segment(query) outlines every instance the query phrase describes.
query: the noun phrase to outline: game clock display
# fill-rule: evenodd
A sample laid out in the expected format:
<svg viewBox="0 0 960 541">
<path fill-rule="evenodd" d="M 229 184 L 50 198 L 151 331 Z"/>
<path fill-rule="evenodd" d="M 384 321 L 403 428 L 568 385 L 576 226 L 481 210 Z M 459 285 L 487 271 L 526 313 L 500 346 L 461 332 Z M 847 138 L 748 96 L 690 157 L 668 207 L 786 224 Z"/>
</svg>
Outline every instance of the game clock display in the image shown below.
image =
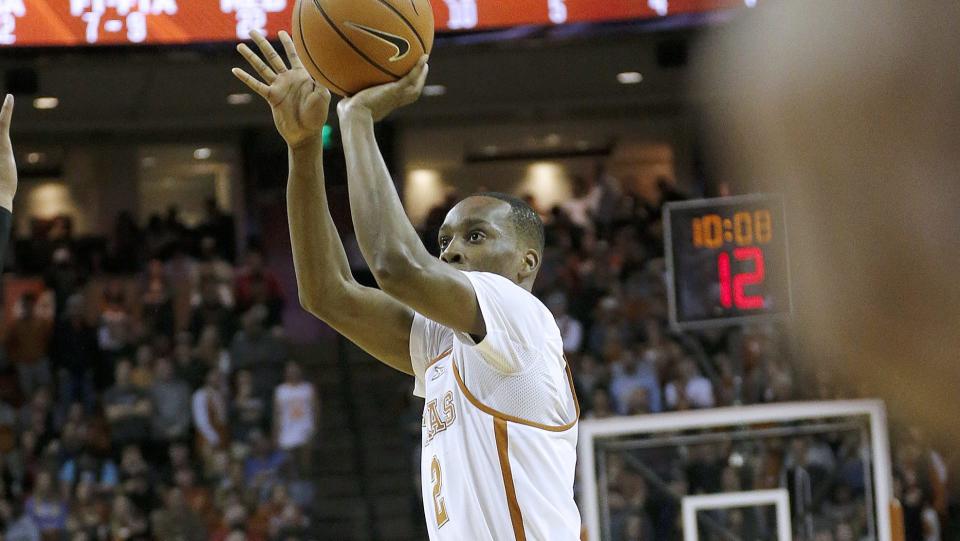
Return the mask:
<svg viewBox="0 0 960 541">
<path fill-rule="evenodd" d="M 791 308 L 785 215 L 782 198 L 770 195 L 745 196 L 671 203 L 665 206 L 664 223 L 670 324 L 678 330 L 735 324 L 789 314 Z"/>
</svg>

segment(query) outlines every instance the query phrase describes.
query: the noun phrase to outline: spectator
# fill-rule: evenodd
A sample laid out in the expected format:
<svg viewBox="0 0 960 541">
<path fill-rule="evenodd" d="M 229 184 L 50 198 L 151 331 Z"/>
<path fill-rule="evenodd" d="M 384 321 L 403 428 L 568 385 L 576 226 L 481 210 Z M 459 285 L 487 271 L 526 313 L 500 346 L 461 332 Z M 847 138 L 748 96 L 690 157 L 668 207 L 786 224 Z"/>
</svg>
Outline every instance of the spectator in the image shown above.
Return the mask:
<svg viewBox="0 0 960 541">
<path fill-rule="evenodd" d="M 174 347 L 173 356 L 176 378 L 186 383 L 192 391 L 204 385 L 207 373 L 211 368 L 216 369 L 217 363 L 211 364 L 205 362 L 199 353 L 195 352 L 192 347 L 192 336 L 187 332 L 182 332 L 177 335 L 176 343 Z M 198 346 L 198 352 L 202 349 Z M 216 330 L 212 329 L 215 335 Z"/>
<path fill-rule="evenodd" d="M 302 473 L 306 471 L 310 461 L 311 445 L 318 427 L 320 410 L 318 397 L 314 387 L 311 383 L 303 380 L 301 367 L 296 363 L 291 361 L 286 364 L 284 383 L 277 387 L 274 396 L 274 429 L 276 445 L 286 453 L 292 456 Z"/>
<path fill-rule="evenodd" d="M 119 451 L 124 445 L 145 443 L 149 435 L 152 408 L 148 393 L 132 384 L 130 361 L 123 359 L 117 365 L 115 377 L 116 384 L 106 391 L 103 399 L 106 416 L 110 426 L 111 443 L 115 451 Z"/>
<path fill-rule="evenodd" d="M 22 308 L 22 316 L 11 323 L 5 339 L 5 344 L 8 357 L 13 363 L 18 373 L 20 388 L 24 394 L 31 394 L 40 386 L 51 384 L 49 356 L 48 349 L 52 331 L 52 322 L 38 316 L 35 311 L 37 296 L 31 293 L 27 293 L 21 298 Z"/>
<path fill-rule="evenodd" d="M 54 540 L 60 538 L 66 529 L 66 524 L 69 511 L 66 503 L 56 492 L 51 474 L 46 471 L 41 471 L 36 478 L 33 493 L 26 501 L 24 513 L 28 516 L 40 531 L 43 540 Z"/>
<path fill-rule="evenodd" d="M 200 245 L 200 256 L 198 262 L 198 272 L 201 282 L 206 279 L 212 282 L 222 305 L 232 308 L 235 302 L 233 289 L 234 277 L 234 269 L 224 256 L 224 250 L 220 250 L 220 245 L 214 236 L 203 236 Z M 194 306 L 200 303 L 200 298 L 195 298 L 191 300 Z"/>
<path fill-rule="evenodd" d="M 231 436 L 236 441 L 248 441 L 251 432 L 255 430 L 264 430 L 266 426 L 267 403 L 253 393 L 253 382 L 251 374 L 248 370 L 239 370 L 236 374 L 236 390 L 231 405 Z"/>
<path fill-rule="evenodd" d="M 167 443 L 186 439 L 190 427 L 191 411 L 191 390 L 186 383 L 174 377 L 172 364 L 168 359 L 157 359 L 154 380 L 150 390 L 150 394 L 153 405 L 153 435 L 156 440 Z"/>
<path fill-rule="evenodd" d="M 212 326 L 218 330 L 221 336 L 232 336 L 235 329 L 234 316 L 229 304 L 224 301 L 225 292 L 231 292 L 222 284 L 217 282 L 215 277 L 208 275 L 202 275 L 200 279 L 200 286 L 196 301 L 193 305 L 189 328 L 194 335 L 199 336 L 205 327 Z M 228 299 L 232 303 L 232 297 Z"/>
<path fill-rule="evenodd" d="M 222 377 L 218 370 L 211 370 L 207 373 L 205 385 L 193 393 L 192 408 L 193 422 L 197 432 L 197 449 L 204 458 L 209 458 L 214 450 L 225 448 L 228 443 L 228 414 L 226 401 L 222 387 Z"/>
<path fill-rule="evenodd" d="M 119 280 L 114 280 L 108 283 L 104 291 L 104 305 L 101 311 L 98 328 L 98 347 L 103 354 L 103 360 L 94 371 L 94 382 L 97 390 L 104 390 L 112 384 L 115 371 L 115 364 L 119 358 L 131 354 L 133 336 L 134 332 L 132 316 L 127 305 L 123 286 Z"/>
<path fill-rule="evenodd" d="M 140 287 L 141 303 L 142 308 L 141 321 L 144 334 L 148 336 L 160 334 L 170 336 L 174 330 L 174 311 L 172 286 L 166 274 L 162 261 L 156 257 L 149 261 Z"/>
<path fill-rule="evenodd" d="M 611 370 L 610 393 L 617 412 L 621 414 L 626 414 L 630 406 L 630 398 L 637 389 L 643 389 L 646 393 L 647 407 L 643 409 L 653 412 L 662 411 L 660 385 L 655 364 L 656 351 L 652 349 L 648 349 L 643 352 L 642 360 L 632 352 L 624 352 L 613 365 Z"/>
<path fill-rule="evenodd" d="M 282 308 L 283 298 L 279 281 L 273 273 L 265 267 L 262 253 L 257 249 L 250 249 L 247 253 L 244 266 L 238 272 L 235 285 L 235 298 L 237 306 L 240 311 L 246 311 L 253 307 L 257 302 L 263 302 L 268 311 L 268 316 L 274 316 L 279 314 Z"/>
<path fill-rule="evenodd" d="M 86 319 L 85 298 L 80 294 L 73 294 L 67 300 L 62 319 L 56 324 L 52 339 L 51 354 L 52 364 L 58 372 L 63 404 L 82 402 L 88 411 L 92 411 L 94 405 L 93 368 L 100 364 L 100 354 L 96 330 Z"/>
<path fill-rule="evenodd" d="M 182 490 L 176 486 L 167 491 L 164 500 L 164 506 L 152 514 L 151 521 L 153 528 L 153 534 L 156 538 L 183 541 L 204 541 L 206 537 L 206 529 L 201 517 L 186 504 Z"/>
<path fill-rule="evenodd" d="M 287 458 L 283 452 L 274 448 L 269 439 L 262 432 L 252 432 L 250 440 L 252 447 L 252 453 L 246 460 L 244 467 L 244 474 L 246 482 L 251 488 L 263 494 L 267 494 L 278 481 L 280 468 Z"/>
<path fill-rule="evenodd" d="M 695 362 L 690 358 L 684 358 L 679 364 L 677 378 L 666 385 L 665 392 L 667 409 L 676 410 L 682 410 L 696 408 L 706 408 L 713 407 L 715 403 L 712 384 L 709 380 L 699 374 Z"/>
<path fill-rule="evenodd" d="M 554 317 L 560 330 L 563 342 L 563 349 L 565 354 L 570 355 L 579 352 L 583 341 L 583 327 L 580 321 L 574 318 L 567 313 L 567 300 L 565 295 L 561 292 L 556 292 L 548 297 L 546 304 L 550 310 Z"/>
<path fill-rule="evenodd" d="M 591 399 L 593 408 L 583 417 L 587 419 L 601 419 L 614 416 L 615 414 L 611 407 L 609 393 L 603 387 L 598 387 L 593 390 Z"/>
<path fill-rule="evenodd" d="M 281 367 L 287 356 L 285 344 L 265 330 L 264 325 L 266 317 L 266 310 L 261 306 L 255 306 L 245 313 L 242 320 L 243 329 L 236 334 L 232 343 L 230 356 L 234 369 L 246 369 L 250 371 L 253 377 L 255 394 L 268 400 L 272 397 L 273 389 L 282 381 L 282 372 Z"/>
<path fill-rule="evenodd" d="M 148 529 L 146 520 L 124 495 L 118 494 L 113 499 L 110 515 L 109 528 L 109 535 L 111 540 L 124 541 L 149 541 L 147 534 Z"/>
<path fill-rule="evenodd" d="M 153 382 L 154 366 L 154 351 L 151 345 L 145 343 L 136 348 L 135 359 L 135 363 L 131 371 L 130 381 L 135 386 L 141 389 L 146 390 L 150 388 Z"/>
</svg>

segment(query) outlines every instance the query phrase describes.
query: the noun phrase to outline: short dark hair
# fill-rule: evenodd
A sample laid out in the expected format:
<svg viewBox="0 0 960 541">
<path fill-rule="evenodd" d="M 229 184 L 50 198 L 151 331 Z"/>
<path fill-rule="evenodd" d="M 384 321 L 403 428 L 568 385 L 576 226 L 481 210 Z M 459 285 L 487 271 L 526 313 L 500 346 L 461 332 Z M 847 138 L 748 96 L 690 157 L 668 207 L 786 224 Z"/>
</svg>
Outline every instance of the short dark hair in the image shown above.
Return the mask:
<svg viewBox="0 0 960 541">
<path fill-rule="evenodd" d="M 542 253 L 545 245 L 545 238 L 544 225 L 538 213 L 524 200 L 501 192 L 481 192 L 473 195 L 477 197 L 490 197 L 508 203 L 511 208 L 511 220 L 520 238 Z"/>
</svg>

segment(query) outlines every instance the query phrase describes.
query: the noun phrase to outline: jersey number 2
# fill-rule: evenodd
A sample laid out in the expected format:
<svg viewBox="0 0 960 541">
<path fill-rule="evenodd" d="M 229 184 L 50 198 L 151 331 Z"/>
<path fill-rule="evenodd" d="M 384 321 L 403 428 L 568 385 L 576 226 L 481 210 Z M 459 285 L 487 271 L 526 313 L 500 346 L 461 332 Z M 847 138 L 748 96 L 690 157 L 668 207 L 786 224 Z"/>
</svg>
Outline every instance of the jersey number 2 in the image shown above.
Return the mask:
<svg viewBox="0 0 960 541">
<path fill-rule="evenodd" d="M 440 463 L 438 458 L 434 455 L 431 466 L 431 480 L 433 488 L 432 490 L 435 515 L 438 528 L 446 524 L 449 520 L 444 500 L 441 495 L 442 485 L 442 473 Z"/>
</svg>

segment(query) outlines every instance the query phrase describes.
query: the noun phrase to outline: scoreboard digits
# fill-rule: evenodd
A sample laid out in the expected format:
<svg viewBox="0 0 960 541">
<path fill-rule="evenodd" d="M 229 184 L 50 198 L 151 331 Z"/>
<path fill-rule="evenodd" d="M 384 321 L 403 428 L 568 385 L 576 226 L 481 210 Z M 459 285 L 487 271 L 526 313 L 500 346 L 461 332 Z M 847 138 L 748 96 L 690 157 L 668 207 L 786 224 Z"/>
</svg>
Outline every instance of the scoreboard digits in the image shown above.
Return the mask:
<svg viewBox="0 0 960 541">
<path fill-rule="evenodd" d="M 778 196 L 754 195 L 748 196 L 701 200 L 667 204 L 664 213 L 664 226 L 670 320 L 675 329 L 686 329 L 725 325 L 788 314 L 791 309 L 785 218 L 782 200 Z"/>
<path fill-rule="evenodd" d="M 282 29 L 289 27 L 295 0 L 0 0 L 0 46 L 61 46 L 107 44 L 173 44 L 246 40 L 252 29 L 273 37 Z M 579 22 L 642 19 L 685 13 L 694 13 L 756 5 L 756 0 L 431 0 L 438 31 L 461 31 L 535 24 L 561 24 Z"/>
</svg>

